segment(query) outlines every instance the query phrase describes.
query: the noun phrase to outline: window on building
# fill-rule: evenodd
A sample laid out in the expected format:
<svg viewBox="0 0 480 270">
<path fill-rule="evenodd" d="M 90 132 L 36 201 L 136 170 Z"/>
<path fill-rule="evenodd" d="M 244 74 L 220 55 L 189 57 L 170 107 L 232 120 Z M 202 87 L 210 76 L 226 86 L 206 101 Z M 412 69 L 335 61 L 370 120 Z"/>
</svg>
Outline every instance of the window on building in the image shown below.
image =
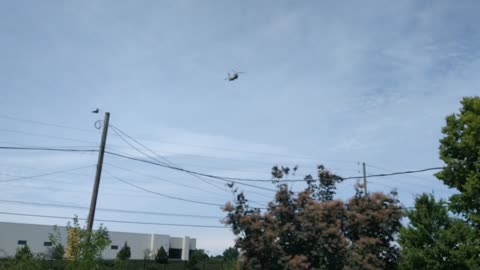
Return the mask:
<svg viewBox="0 0 480 270">
<path fill-rule="evenodd" d="M 52 242 L 44 242 L 44 244 L 43 242 L 44 246 L 52 246 Z"/>
<path fill-rule="evenodd" d="M 181 259 L 182 251 L 182 249 L 176 249 L 170 248 L 168 254 L 170 259 Z"/>
<path fill-rule="evenodd" d="M 27 241 L 25 240 L 18 240 L 18 243 L 16 244 L 21 245 L 26 245 L 27 243 Z"/>
<path fill-rule="evenodd" d="M 118 245 L 111 245 L 111 249 L 114 250 L 118 250 Z"/>
</svg>

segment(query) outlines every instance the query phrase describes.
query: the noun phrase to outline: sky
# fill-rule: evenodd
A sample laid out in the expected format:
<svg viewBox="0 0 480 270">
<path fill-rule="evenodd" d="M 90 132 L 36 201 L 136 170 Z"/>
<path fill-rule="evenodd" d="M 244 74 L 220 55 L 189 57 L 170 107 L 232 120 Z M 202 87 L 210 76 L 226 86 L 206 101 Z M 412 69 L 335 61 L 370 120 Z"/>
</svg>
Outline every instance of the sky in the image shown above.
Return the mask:
<svg viewBox="0 0 480 270">
<path fill-rule="evenodd" d="M 0 146 L 29 146 L 98 149 L 101 132 L 93 126 L 107 112 L 111 113 L 110 123 L 177 166 L 199 172 L 224 176 L 269 179 L 272 165 L 300 166 L 296 178 L 315 173 L 316 165 L 323 164 L 332 171 L 344 177 L 361 175 L 361 163 L 366 162 L 367 175 L 442 166 L 438 156 L 439 141 L 446 116 L 459 110 L 461 97 L 480 94 L 480 35 L 479 24 L 480 2 L 476 1 L 123 1 L 0 1 Z M 139 222 L 222 226 L 220 219 L 225 216 L 217 205 L 205 205 L 166 198 L 154 193 L 221 205 L 233 198 L 221 181 L 210 184 L 188 174 L 106 154 L 97 207 L 129 210 L 204 215 L 210 218 L 198 218 L 98 211 L 95 218 Z M 88 210 L 18 204 L 10 201 L 89 206 L 98 153 L 83 153 L 0 150 L 0 212 L 74 217 L 86 217 Z M 96 221 L 95 228 L 102 222 L 109 230 L 189 236 L 197 239 L 197 247 L 216 255 L 234 243 L 234 236 L 228 228 L 207 228 L 115 223 Z M 433 192 L 437 197 L 446 198 L 455 192 L 444 185 L 429 171 L 420 174 L 368 179 L 369 192 L 397 190 L 402 205 L 412 206 L 416 193 Z M 107 140 L 107 150 L 140 158 L 146 158 L 127 144 L 110 128 Z M 63 225 L 67 220 L 0 214 L 0 221 Z M 272 191 L 240 186 L 251 200 L 263 205 L 272 198 Z M 337 198 L 344 199 L 353 196 L 355 179 L 339 184 Z M 232 70 L 243 71 L 238 80 L 231 82 L 224 80 Z M 140 190 L 122 182 L 118 178 L 150 191 Z M 300 190 L 303 184 L 297 182 L 291 189 Z M 42 174 L 48 175 L 27 179 L 17 178 Z M 270 183 L 261 184 L 265 188 L 275 188 Z M 90 113 L 98 106 L 100 114 Z"/>
</svg>

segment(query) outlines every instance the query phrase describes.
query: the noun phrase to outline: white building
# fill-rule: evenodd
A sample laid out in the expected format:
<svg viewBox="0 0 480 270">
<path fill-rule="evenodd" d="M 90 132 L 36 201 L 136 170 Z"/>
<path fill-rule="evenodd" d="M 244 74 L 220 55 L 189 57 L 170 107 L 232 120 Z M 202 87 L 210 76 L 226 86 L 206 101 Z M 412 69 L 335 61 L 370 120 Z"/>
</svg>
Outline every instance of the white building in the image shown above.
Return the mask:
<svg viewBox="0 0 480 270">
<path fill-rule="evenodd" d="M 126 241 L 131 250 L 131 259 L 144 259 L 145 255 L 154 256 L 159 248 L 163 246 L 168 253 L 170 258 L 177 259 L 188 260 L 190 251 L 196 249 L 196 239 L 192 239 L 188 237 L 179 238 L 166 235 L 117 232 L 109 231 L 111 244 L 102 254 L 104 259 L 114 259 L 119 251 L 123 246 Z M 27 244 L 33 253 L 45 253 L 51 245 L 48 234 L 53 233 L 53 226 L 29 224 L 0 222 L 0 257 L 14 256 L 18 247 L 21 247 Z M 58 226 L 64 246 L 65 246 L 67 235 L 66 228 Z"/>
</svg>

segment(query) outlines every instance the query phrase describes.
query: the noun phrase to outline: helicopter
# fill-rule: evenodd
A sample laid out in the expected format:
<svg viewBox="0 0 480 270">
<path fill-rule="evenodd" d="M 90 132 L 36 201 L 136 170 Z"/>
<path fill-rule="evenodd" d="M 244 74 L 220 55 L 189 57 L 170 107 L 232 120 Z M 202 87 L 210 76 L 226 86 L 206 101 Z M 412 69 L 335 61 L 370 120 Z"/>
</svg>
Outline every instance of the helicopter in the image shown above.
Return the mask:
<svg viewBox="0 0 480 270">
<path fill-rule="evenodd" d="M 232 81 L 233 81 L 239 78 L 239 74 L 246 73 L 244 72 L 237 72 L 234 70 L 232 70 L 233 73 L 232 74 L 228 73 L 227 72 L 228 76 L 225 80 Z"/>
</svg>

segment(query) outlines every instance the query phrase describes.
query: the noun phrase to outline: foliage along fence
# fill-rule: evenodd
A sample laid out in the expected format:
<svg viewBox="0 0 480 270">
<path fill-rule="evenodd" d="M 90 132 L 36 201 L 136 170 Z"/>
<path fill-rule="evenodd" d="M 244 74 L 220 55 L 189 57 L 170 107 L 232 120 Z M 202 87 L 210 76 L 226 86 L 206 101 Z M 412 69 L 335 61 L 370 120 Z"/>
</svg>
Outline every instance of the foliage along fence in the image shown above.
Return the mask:
<svg viewBox="0 0 480 270">
<path fill-rule="evenodd" d="M 121 267 L 116 266 L 113 261 L 104 261 L 103 265 L 105 269 L 137 270 L 188 270 L 192 269 L 199 270 L 228 270 L 232 269 L 221 261 L 214 261 L 200 262 L 193 268 L 185 261 L 174 261 L 167 264 L 160 264 L 152 260 L 130 260 L 125 266 Z M 39 260 L 31 261 L 27 266 L 25 262 L 21 262 L 14 259 L 0 259 L 0 269 L 4 270 L 15 269 L 30 269 L 61 270 L 66 269 L 66 261 L 58 260 Z"/>
<path fill-rule="evenodd" d="M 195 268 L 190 267 L 186 261 L 182 261 L 170 262 L 167 264 L 160 264 L 152 260 L 131 260 L 125 269 L 130 270 L 188 270 L 192 269 L 199 270 L 228 270 L 227 266 L 222 263 L 224 262 L 201 262 L 196 265 Z M 106 269 L 115 269 L 112 262 L 106 262 L 112 267 Z"/>
</svg>

